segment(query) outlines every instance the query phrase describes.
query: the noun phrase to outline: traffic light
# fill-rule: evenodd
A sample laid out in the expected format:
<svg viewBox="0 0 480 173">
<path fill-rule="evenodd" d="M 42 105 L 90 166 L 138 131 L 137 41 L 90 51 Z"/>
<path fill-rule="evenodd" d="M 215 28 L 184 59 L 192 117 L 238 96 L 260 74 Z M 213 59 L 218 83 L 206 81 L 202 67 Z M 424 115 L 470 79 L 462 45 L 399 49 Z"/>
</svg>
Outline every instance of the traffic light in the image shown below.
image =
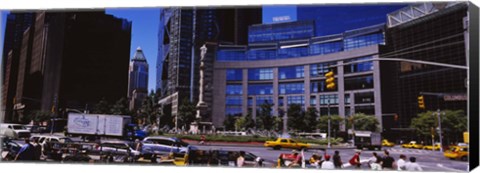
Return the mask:
<svg viewBox="0 0 480 173">
<path fill-rule="evenodd" d="M 395 113 L 394 117 L 394 121 L 398 121 L 398 117 L 399 118 L 397 113 L 396 115 Z"/>
<path fill-rule="evenodd" d="M 326 85 L 327 89 L 334 90 L 335 88 L 335 82 L 334 75 L 333 71 L 329 71 L 329 72 L 325 74 L 326 80 Z"/>
<path fill-rule="evenodd" d="M 418 105 L 420 109 L 425 109 L 425 106 L 424 99 L 423 95 L 420 95 L 418 98 Z"/>
</svg>

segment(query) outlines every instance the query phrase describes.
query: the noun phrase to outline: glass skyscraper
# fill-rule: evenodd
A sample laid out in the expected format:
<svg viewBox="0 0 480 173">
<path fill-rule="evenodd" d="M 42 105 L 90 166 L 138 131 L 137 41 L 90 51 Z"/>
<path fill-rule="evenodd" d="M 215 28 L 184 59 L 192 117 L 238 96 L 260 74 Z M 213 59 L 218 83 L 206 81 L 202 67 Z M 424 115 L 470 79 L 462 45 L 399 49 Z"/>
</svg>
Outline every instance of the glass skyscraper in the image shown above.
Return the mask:
<svg viewBox="0 0 480 173">
<path fill-rule="evenodd" d="M 130 110 L 138 109 L 142 102 L 146 97 L 148 93 L 148 64 L 146 59 L 141 48 L 138 47 L 130 63 L 129 74 L 129 82 L 128 95 L 127 95 L 130 100 Z"/>
</svg>

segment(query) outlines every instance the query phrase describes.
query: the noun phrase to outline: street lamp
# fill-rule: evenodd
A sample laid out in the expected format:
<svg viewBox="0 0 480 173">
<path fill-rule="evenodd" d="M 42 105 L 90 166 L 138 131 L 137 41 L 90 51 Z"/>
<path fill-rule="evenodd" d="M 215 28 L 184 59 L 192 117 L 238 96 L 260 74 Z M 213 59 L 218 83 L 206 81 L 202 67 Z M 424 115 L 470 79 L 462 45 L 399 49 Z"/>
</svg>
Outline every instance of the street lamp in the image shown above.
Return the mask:
<svg viewBox="0 0 480 173">
<path fill-rule="evenodd" d="M 330 100 L 328 98 L 327 100 L 327 104 L 328 120 L 328 143 L 327 147 L 330 148 L 331 148 L 331 147 L 330 137 L 331 139 L 330 135 L 331 137 L 330 131 L 331 127 L 331 123 L 330 108 L 330 102 L 329 104 Z"/>
<path fill-rule="evenodd" d="M 443 112 L 441 113 L 439 108 L 438 110 L 437 108 L 437 113 L 436 111 L 438 122 L 439 136 L 440 144 L 439 142 L 440 146 L 440 152 L 443 152 L 443 148 L 442 145 L 443 147 L 442 141 L 443 143 L 442 134 L 441 119 L 441 114 L 442 114 L 445 115 L 445 112 Z M 435 113 L 432 115 L 435 116 Z"/>
</svg>

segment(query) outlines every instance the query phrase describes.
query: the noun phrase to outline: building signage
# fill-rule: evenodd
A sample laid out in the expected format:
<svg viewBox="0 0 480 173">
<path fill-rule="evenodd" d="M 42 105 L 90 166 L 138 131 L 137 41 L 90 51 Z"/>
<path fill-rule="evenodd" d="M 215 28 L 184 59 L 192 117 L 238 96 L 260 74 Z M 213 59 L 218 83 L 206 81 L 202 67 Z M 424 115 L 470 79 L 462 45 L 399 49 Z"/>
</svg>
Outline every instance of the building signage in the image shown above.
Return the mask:
<svg viewBox="0 0 480 173">
<path fill-rule="evenodd" d="M 444 101 L 466 101 L 467 99 L 467 95 L 463 94 L 460 94 L 456 95 L 446 95 L 443 97 Z"/>
<path fill-rule="evenodd" d="M 289 16 L 276 16 L 278 17 L 274 17 L 272 18 L 273 22 L 279 22 L 290 21 L 291 19 L 291 17 Z"/>
</svg>

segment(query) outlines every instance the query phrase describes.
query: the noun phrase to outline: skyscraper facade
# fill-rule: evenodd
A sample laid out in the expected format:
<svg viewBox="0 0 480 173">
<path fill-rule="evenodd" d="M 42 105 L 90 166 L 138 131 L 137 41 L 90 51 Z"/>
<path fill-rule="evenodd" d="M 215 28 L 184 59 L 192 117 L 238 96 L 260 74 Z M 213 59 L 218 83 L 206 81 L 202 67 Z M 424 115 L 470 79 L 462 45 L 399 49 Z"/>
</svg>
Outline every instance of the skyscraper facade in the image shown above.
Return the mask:
<svg viewBox="0 0 480 173">
<path fill-rule="evenodd" d="M 246 34 L 249 25 L 259 23 L 261 23 L 261 8 L 235 9 L 220 9 L 208 7 L 210 8 L 163 8 L 160 17 L 163 22 L 163 28 L 159 30 L 165 34 L 159 34 L 159 38 L 163 39 L 162 59 L 157 60 L 162 63 L 161 85 L 162 99 L 176 94 L 177 99 L 173 102 L 177 103 L 183 100 L 197 101 L 199 86 L 199 81 L 200 47 L 206 43 L 209 50 L 206 55 L 206 64 L 205 79 L 206 83 L 205 92 L 205 100 L 208 104 L 212 105 L 212 88 L 213 72 L 212 68 L 214 56 L 214 49 L 208 45 L 217 42 L 225 42 L 231 44 L 246 43 L 246 35 L 240 36 L 236 36 L 242 34 Z M 207 111 L 212 111 L 210 106 Z M 175 104 L 171 107 L 177 107 Z"/>
<path fill-rule="evenodd" d="M 142 102 L 146 97 L 148 93 L 148 64 L 146 59 L 141 48 L 139 46 L 130 63 L 129 74 L 129 85 L 127 97 L 130 99 L 130 110 L 134 110 L 138 109 Z"/>
<path fill-rule="evenodd" d="M 16 103 L 20 106 L 8 116 L 16 115 L 6 121 L 22 121 L 22 116 L 37 111 L 50 112 L 54 115 L 60 115 L 60 110 L 71 109 L 91 110 L 104 97 L 110 104 L 127 95 L 128 87 L 128 72 L 131 31 L 131 22 L 108 15 L 104 11 L 82 12 L 46 12 L 40 11 L 35 14 L 35 23 L 23 35 L 20 65 L 10 67 L 20 71 L 18 78 L 22 80 L 14 83 L 20 87 L 9 94 L 18 96 Z"/>
</svg>

